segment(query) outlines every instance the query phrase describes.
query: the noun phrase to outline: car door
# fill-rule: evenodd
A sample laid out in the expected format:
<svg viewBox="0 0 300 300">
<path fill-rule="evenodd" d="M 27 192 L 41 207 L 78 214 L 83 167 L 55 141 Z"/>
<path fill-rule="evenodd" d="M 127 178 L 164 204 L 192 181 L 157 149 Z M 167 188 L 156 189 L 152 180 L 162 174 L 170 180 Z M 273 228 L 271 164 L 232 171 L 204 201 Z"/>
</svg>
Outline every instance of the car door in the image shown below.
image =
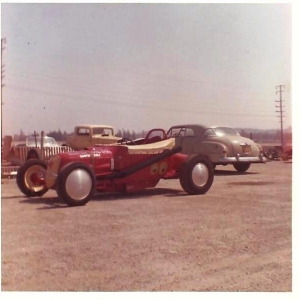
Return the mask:
<svg viewBox="0 0 300 300">
<path fill-rule="evenodd" d="M 196 143 L 197 142 L 195 133 L 193 129 L 191 128 L 184 128 L 182 131 L 182 136 L 179 138 L 181 139 L 182 153 L 187 154 L 189 155 L 194 153 L 194 146 Z"/>
<path fill-rule="evenodd" d="M 74 144 L 75 144 L 77 148 L 85 148 L 91 146 L 92 146 L 91 131 L 91 129 L 86 127 L 81 127 L 79 128 L 78 128 L 75 136 L 74 137 Z"/>
</svg>

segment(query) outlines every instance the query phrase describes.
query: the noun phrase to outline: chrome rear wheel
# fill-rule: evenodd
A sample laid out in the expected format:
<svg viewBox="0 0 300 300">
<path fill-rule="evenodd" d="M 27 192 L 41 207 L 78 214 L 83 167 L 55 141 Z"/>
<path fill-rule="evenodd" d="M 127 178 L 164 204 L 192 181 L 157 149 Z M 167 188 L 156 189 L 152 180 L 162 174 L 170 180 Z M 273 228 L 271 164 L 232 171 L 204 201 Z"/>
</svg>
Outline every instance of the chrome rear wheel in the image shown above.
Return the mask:
<svg viewBox="0 0 300 300">
<path fill-rule="evenodd" d="M 179 175 L 180 182 L 183 189 L 189 194 L 195 195 L 196 194 L 203 194 L 207 192 L 210 188 L 213 182 L 214 176 L 214 168 L 211 162 L 206 158 L 199 155 L 192 155 L 187 158 L 183 163 L 180 170 Z"/>
</svg>

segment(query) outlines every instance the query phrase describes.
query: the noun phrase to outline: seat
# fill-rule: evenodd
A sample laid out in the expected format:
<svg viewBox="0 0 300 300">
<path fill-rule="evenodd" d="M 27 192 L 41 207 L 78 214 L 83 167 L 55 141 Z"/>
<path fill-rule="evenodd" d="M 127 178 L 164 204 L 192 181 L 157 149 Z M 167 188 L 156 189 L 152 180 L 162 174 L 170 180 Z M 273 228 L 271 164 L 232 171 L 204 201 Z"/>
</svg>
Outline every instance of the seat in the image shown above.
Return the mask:
<svg viewBox="0 0 300 300">
<path fill-rule="evenodd" d="M 136 145 L 129 145 L 125 146 L 128 148 L 128 154 L 156 154 L 161 153 L 166 150 L 168 150 L 174 148 L 175 144 L 175 138 L 169 138 L 169 139 L 156 142 L 148 144 Z"/>
</svg>

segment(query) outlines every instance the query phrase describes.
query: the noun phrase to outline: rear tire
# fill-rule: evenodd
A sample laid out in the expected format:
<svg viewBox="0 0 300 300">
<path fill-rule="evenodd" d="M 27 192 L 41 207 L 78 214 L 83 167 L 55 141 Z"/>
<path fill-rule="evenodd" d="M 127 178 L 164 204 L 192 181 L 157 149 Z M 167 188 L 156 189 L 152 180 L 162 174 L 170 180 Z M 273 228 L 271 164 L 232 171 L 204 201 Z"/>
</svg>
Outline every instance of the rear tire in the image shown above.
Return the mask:
<svg viewBox="0 0 300 300">
<path fill-rule="evenodd" d="M 94 194 L 95 184 L 96 180 L 94 175 L 92 171 L 86 164 L 79 162 L 74 162 L 66 165 L 59 171 L 56 182 L 56 190 L 59 197 L 65 201 L 68 205 L 73 206 L 81 206 L 86 204 Z"/>
<path fill-rule="evenodd" d="M 16 182 L 18 187 L 22 193 L 29 197 L 36 197 L 41 196 L 46 193 L 48 189 L 45 182 L 45 176 L 47 165 L 44 161 L 37 159 L 30 159 L 23 164 L 18 170 L 16 177 Z"/>
<path fill-rule="evenodd" d="M 205 194 L 210 188 L 213 182 L 214 178 L 214 168 L 211 162 L 206 158 L 200 155 L 191 155 L 184 161 L 181 167 L 179 174 L 180 183 L 182 187 L 187 193 L 192 195 L 201 194 Z"/>
<path fill-rule="evenodd" d="M 233 165 L 235 169 L 239 172 L 245 172 L 250 168 L 251 164 L 252 163 L 234 163 Z"/>
</svg>

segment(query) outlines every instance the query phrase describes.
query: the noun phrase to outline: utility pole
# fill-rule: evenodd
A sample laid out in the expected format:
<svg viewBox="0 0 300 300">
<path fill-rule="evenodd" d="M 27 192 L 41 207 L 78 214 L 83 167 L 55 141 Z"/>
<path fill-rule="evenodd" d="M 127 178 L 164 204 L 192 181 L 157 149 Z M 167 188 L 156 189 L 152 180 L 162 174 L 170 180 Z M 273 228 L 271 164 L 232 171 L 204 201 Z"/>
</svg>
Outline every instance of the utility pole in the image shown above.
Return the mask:
<svg viewBox="0 0 300 300">
<path fill-rule="evenodd" d="M 283 151 L 284 142 L 283 137 L 283 111 L 283 106 L 282 102 L 284 101 L 282 98 L 282 94 L 284 91 L 285 86 L 283 85 L 278 85 L 280 86 L 276 86 L 276 94 L 280 93 L 279 94 L 280 96 L 280 100 L 276 100 L 274 101 L 280 104 L 275 106 L 280 109 L 275 111 L 280 114 L 278 115 L 280 116 L 276 116 L 280 118 L 281 130 L 281 146 Z"/>
<path fill-rule="evenodd" d="M 4 45 L 6 43 L 6 39 L 5 38 L 1 38 L 1 146 L 2 148 L 3 132 L 3 98 L 3 88 L 5 85 L 3 84 L 3 80 L 5 76 L 4 73 L 5 70 L 4 69 L 5 65 L 3 65 L 3 52 L 5 48 Z"/>
</svg>

